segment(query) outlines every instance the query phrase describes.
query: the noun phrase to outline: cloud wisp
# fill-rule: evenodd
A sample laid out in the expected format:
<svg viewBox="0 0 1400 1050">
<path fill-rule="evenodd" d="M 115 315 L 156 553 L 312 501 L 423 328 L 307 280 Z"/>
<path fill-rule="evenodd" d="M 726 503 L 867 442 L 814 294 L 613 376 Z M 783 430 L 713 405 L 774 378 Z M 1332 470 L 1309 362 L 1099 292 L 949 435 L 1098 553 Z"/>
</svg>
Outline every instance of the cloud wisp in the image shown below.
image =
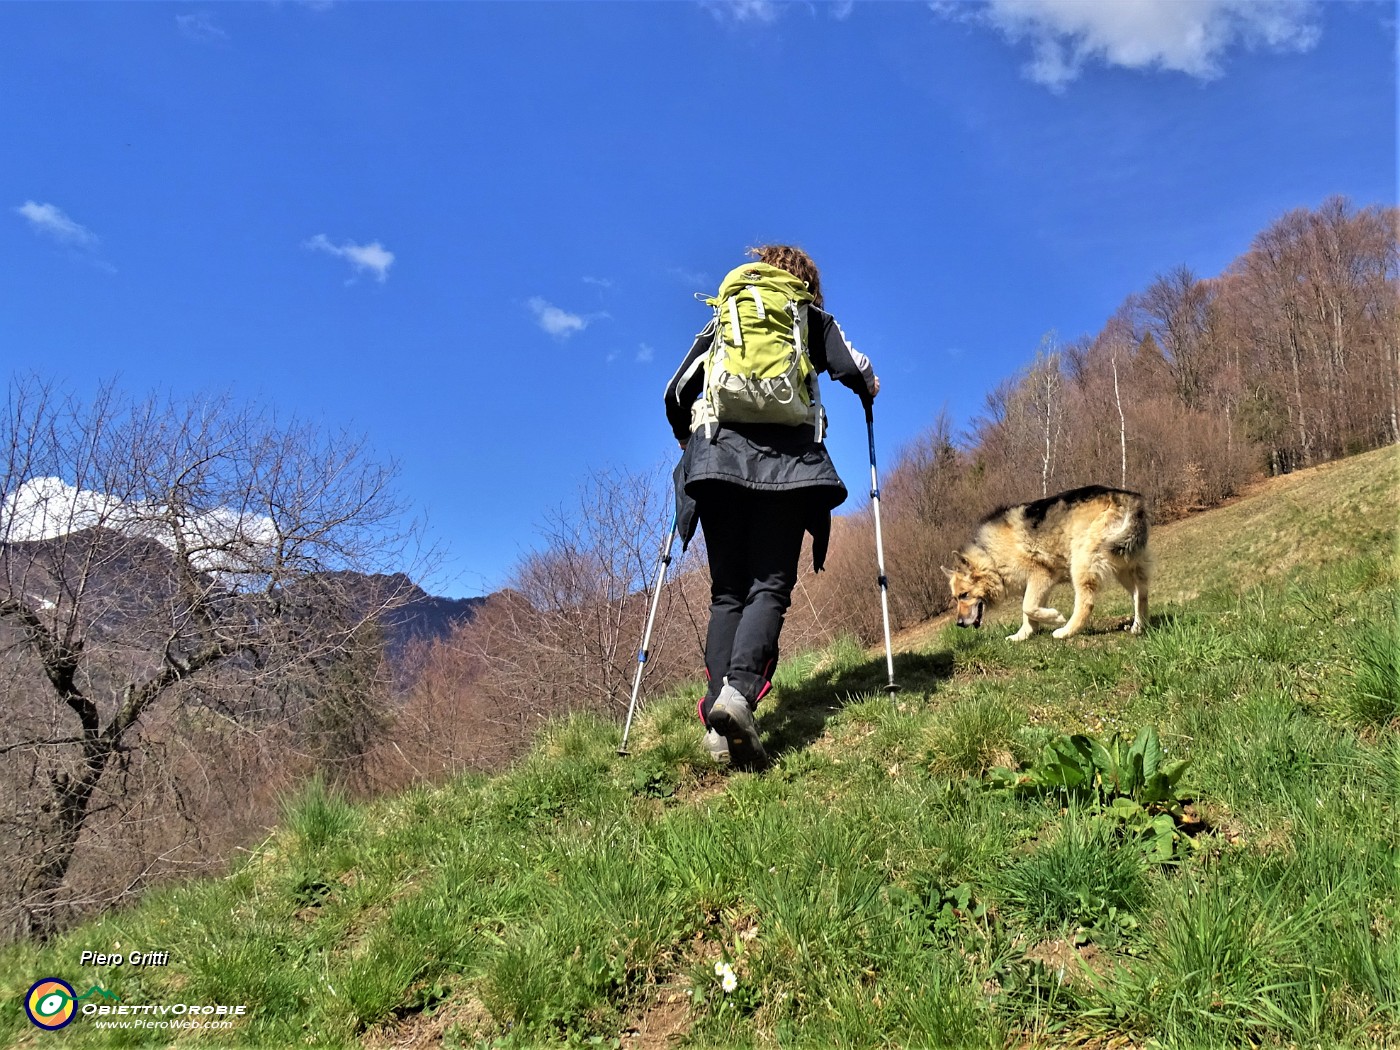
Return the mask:
<svg viewBox="0 0 1400 1050">
<path fill-rule="evenodd" d="M 835 21 L 845 21 L 851 17 L 856 5 L 855 0 L 809 0 L 803 3 L 796 0 L 700 0 L 700 6 L 709 12 L 717 23 L 735 25 L 772 25 L 792 11 L 800 11 L 814 17 L 820 13 Z"/>
<path fill-rule="evenodd" d="M 317 234 L 304 243 L 304 247 L 344 259 L 351 265 L 356 276 L 366 272 L 380 283 L 385 283 L 390 268 L 395 260 L 395 254 L 376 241 L 364 245 L 348 241 L 340 245 L 335 244 L 324 234 Z"/>
<path fill-rule="evenodd" d="M 176 24 L 180 34 L 190 40 L 201 43 L 221 43 L 229 40 L 229 34 L 214 22 L 210 16 L 204 13 L 175 15 Z"/>
<path fill-rule="evenodd" d="M 702 5 L 717 21 L 724 22 L 770 24 L 776 21 L 783 12 L 786 5 L 778 0 L 702 0 Z"/>
<path fill-rule="evenodd" d="M 35 234 L 67 249 L 70 257 L 108 274 L 118 273 L 116 267 L 102 258 L 99 252 L 99 238 L 90 229 L 74 220 L 61 209 L 50 203 L 43 203 L 27 200 L 24 204 L 14 208 L 14 212 L 26 220 Z"/>
<path fill-rule="evenodd" d="M 631 356 L 632 363 L 639 365 L 649 364 L 654 361 L 656 350 L 648 344 L 642 342 Z M 607 352 L 604 359 L 606 364 L 611 365 L 623 360 L 628 354 L 621 349 L 615 348 Z"/>
<path fill-rule="evenodd" d="M 683 284 L 700 288 L 709 288 L 718 282 L 713 277 L 705 272 L 678 266 L 667 267 L 667 273 Z"/>
<path fill-rule="evenodd" d="M 27 220 L 35 232 L 59 243 L 87 250 L 96 249 L 99 239 L 92 231 L 72 219 L 58 207 L 49 203 L 40 203 L 30 200 L 13 210 Z"/>
<path fill-rule="evenodd" d="M 525 303 L 534 316 L 536 323 L 543 331 L 557 339 L 564 340 L 588 327 L 594 320 L 607 317 L 606 313 L 583 315 L 570 312 L 551 303 L 539 296 L 533 296 Z"/>
<path fill-rule="evenodd" d="M 1028 43 L 1033 57 L 1022 69 L 1027 78 L 1060 93 L 1092 63 L 1129 69 L 1175 71 L 1205 81 L 1223 76 L 1226 54 L 1239 47 L 1284 53 L 1310 50 L 1321 36 L 1316 0 L 985 0 L 975 7 L 949 0 L 936 0 L 930 7 L 941 17 L 990 26 L 1014 44 Z"/>
</svg>

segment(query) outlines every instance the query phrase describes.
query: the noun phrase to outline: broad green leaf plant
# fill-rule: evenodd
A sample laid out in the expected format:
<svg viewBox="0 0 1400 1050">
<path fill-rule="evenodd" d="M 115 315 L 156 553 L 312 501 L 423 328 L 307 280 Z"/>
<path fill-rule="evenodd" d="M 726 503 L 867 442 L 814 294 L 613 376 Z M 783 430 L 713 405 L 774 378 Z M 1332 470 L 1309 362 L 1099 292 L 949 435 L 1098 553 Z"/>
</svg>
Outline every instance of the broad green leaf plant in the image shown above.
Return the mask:
<svg viewBox="0 0 1400 1050">
<path fill-rule="evenodd" d="M 1154 726 L 1145 726 L 1129 744 L 1126 737 L 1116 733 L 1106 741 L 1086 734 L 1061 734 L 1046 744 L 1037 760 L 1019 771 L 1002 767 L 992 770 L 983 781 L 988 788 L 1009 790 L 1022 795 L 1056 794 L 1096 807 L 1096 817 L 1121 828 L 1140 842 L 1150 860 L 1160 863 L 1172 862 L 1191 839 L 1182 833 L 1177 823 L 1185 819 L 1184 806 L 1190 798 L 1181 793 L 1180 784 L 1191 760 L 1184 758 L 1167 759 Z"/>
</svg>

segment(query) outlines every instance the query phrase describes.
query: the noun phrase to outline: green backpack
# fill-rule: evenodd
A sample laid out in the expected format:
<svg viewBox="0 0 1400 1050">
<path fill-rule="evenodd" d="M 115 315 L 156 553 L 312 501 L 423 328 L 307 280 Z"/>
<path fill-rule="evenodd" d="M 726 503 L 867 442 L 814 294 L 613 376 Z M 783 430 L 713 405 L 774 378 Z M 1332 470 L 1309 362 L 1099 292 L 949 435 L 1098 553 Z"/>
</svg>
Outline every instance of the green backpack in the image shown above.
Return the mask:
<svg viewBox="0 0 1400 1050">
<path fill-rule="evenodd" d="M 807 311 L 813 298 L 805 283 L 783 269 L 756 261 L 733 269 L 723 280 L 716 296 L 703 300 L 714 309 L 714 333 L 708 353 L 702 358 L 705 370 L 704 392 L 692 411 L 692 432 L 704 428 L 709 437 L 716 422 L 764 422 L 791 425 L 814 424 L 817 442 L 822 440 L 823 420 L 817 378 L 807 351 Z"/>
</svg>

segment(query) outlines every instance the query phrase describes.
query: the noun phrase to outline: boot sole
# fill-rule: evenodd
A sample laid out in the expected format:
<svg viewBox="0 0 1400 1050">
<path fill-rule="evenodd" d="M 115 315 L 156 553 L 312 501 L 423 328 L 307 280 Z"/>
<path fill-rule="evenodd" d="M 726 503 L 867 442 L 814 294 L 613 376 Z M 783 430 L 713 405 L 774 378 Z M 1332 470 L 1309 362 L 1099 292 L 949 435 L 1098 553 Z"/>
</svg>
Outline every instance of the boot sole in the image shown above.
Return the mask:
<svg viewBox="0 0 1400 1050">
<path fill-rule="evenodd" d="M 768 757 L 762 744 L 751 712 L 745 703 L 722 698 L 711 708 L 709 725 L 728 741 L 731 764 L 743 768 L 757 768 L 767 763 Z"/>
</svg>

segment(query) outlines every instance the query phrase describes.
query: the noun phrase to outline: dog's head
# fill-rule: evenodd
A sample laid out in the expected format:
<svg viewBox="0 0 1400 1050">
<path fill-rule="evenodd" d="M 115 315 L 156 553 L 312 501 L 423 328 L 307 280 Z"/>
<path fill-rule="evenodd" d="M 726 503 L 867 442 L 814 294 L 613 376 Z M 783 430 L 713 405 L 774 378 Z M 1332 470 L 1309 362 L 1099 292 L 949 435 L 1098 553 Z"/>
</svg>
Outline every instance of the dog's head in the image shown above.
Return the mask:
<svg viewBox="0 0 1400 1050">
<path fill-rule="evenodd" d="M 954 556 L 954 568 L 941 568 L 948 579 L 950 590 L 956 604 L 956 622 L 959 627 L 980 627 L 985 612 L 1002 597 L 1004 584 L 999 574 L 985 566 L 978 564 L 978 559 L 971 557 L 967 551 L 959 551 Z"/>
</svg>

